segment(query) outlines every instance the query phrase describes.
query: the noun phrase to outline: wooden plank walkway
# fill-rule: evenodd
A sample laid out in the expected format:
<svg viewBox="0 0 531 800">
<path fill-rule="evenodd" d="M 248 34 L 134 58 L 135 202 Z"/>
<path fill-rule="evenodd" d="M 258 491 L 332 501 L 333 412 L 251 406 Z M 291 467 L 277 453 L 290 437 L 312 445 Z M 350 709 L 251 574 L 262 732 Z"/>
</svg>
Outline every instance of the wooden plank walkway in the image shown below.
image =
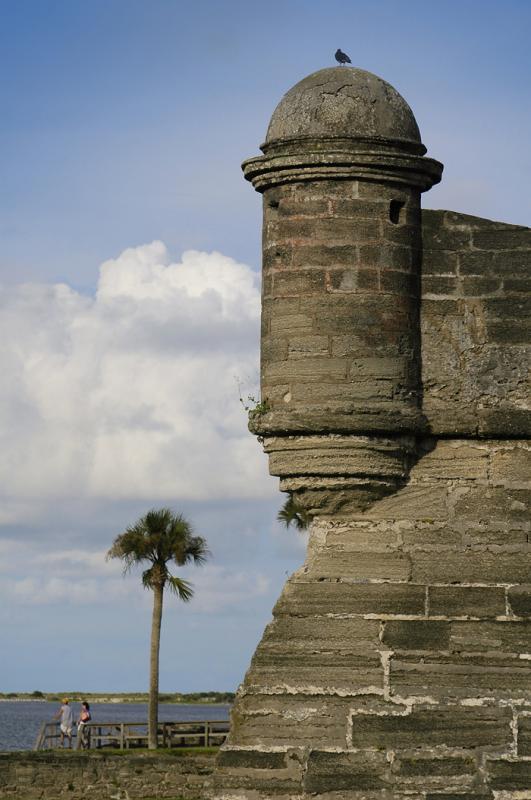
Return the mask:
<svg viewBox="0 0 531 800">
<path fill-rule="evenodd" d="M 158 726 L 158 746 L 164 748 L 201 746 L 208 747 L 220 746 L 228 735 L 229 721 L 205 720 L 207 721 L 182 721 L 160 722 Z M 147 722 L 90 722 L 85 725 L 84 738 L 86 749 L 101 749 L 105 747 L 122 750 L 131 748 L 146 747 L 148 742 Z M 59 722 L 53 721 L 42 724 L 33 750 L 45 750 L 60 747 L 61 736 Z M 72 744 L 76 749 L 81 749 L 82 744 L 77 737 L 74 729 Z"/>
</svg>

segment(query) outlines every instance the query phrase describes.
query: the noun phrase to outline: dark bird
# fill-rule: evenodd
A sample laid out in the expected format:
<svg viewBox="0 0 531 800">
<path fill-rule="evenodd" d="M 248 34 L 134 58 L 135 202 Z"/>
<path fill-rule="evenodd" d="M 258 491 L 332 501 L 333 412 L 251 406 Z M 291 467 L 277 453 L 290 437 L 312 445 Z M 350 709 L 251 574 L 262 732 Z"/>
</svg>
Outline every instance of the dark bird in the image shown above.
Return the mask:
<svg viewBox="0 0 531 800">
<path fill-rule="evenodd" d="M 342 52 L 340 48 L 339 47 L 335 53 L 335 60 L 341 64 L 348 64 L 352 63 L 350 58 L 349 57 L 346 53 Z"/>
</svg>

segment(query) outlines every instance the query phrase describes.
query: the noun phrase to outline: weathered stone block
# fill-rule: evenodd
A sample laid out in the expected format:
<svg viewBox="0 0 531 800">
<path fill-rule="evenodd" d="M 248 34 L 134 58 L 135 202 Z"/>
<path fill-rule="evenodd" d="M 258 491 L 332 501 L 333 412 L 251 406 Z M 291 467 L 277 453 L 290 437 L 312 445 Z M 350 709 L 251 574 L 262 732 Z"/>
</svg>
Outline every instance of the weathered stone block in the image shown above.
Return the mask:
<svg viewBox="0 0 531 800">
<path fill-rule="evenodd" d="M 522 558 L 522 553 L 494 553 L 487 551 L 457 551 L 449 550 L 443 558 L 434 558 L 433 554 L 414 551 L 410 552 L 411 564 L 411 580 L 418 583 L 503 583 L 522 582 L 527 580 L 529 575 L 529 558 Z"/>
<path fill-rule="evenodd" d="M 508 791 L 531 790 L 531 760 L 526 761 L 509 758 L 502 759 L 487 759 L 485 766 L 488 778 L 490 788 L 496 791 Z"/>
<path fill-rule="evenodd" d="M 264 378 L 265 383 L 292 380 L 316 382 L 323 380 L 334 381 L 341 381 L 345 379 L 348 365 L 346 361 L 342 359 L 320 358 L 308 358 L 300 361 L 292 359 L 286 362 L 273 363 L 265 367 Z"/>
<path fill-rule="evenodd" d="M 506 319 L 502 321 L 488 321 L 487 325 L 487 329 L 490 341 L 504 345 L 510 345 L 525 344 L 529 341 L 531 334 L 531 326 L 528 320 Z"/>
<path fill-rule="evenodd" d="M 517 752 L 519 757 L 525 756 L 526 757 L 531 757 L 531 713 L 518 715 L 517 730 Z"/>
<path fill-rule="evenodd" d="M 302 383 L 292 382 L 290 386 L 291 398 L 294 403 L 302 403 L 308 406 L 327 404 L 327 409 L 343 409 L 347 412 L 353 408 L 353 403 L 370 400 L 383 401 L 393 399 L 393 381 L 385 379 L 371 379 L 364 381 L 350 381 L 337 385 L 314 383 Z"/>
<path fill-rule="evenodd" d="M 378 304 L 366 302 L 355 309 L 346 307 L 338 302 L 349 298 L 347 294 L 329 294 L 326 302 L 321 299 L 316 304 L 312 303 L 313 298 L 309 296 L 308 301 L 305 305 L 305 311 L 312 314 L 315 332 L 331 335 L 351 335 L 359 332 L 363 335 L 368 327 L 375 326 L 391 331 L 400 331 L 401 326 L 407 323 L 408 311 L 399 307 L 389 309 L 383 308 L 383 302 Z M 361 294 L 356 296 L 358 302 L 371 299 L 372 295 Z M 396 301 L 401 298 L 390 295 L 380 295 L 382 302 L 386 297 Z M 336 301 L 332 304 L 330 300 Z"/>
<path fill-rule="evenodd" d="M 523 294 L 528 294 L 531 290 L 531 276 L 527 275 L 523 275 L 516 278 L 505 277 L 503 281 L 503 288 L 506 294 L 508 293 Z"/>
<path fill-rule="evenodd" d="M 360 268 L 357 272 L 357 286 L 358 290 L 378 290 L 380 285 L 379 276 L 379 270 L 365 269 Z"/>
<path fill-rule="evenodd" d="M 489 296 L 498 293 L 502 285 L 501 279 L 496 277 L 481 277 L 473 277 L 463 278 L 461 283 L 463 295 L 467 297 L 478 297 Z"/>
<path fill-rule="evenodd" d="M 232 717 L 232 737 L 238 741 L 238 746 L 249 747 L 272 746 L 281 747 L 286 746 L 295 747 L 304 746 L 319 747 L 319 743 L 326 739 L 329 747 L 346 747 L 349 706 L 348 699 L 329 696 L 306 696 L 302 694 L 295 696 L 283 694 L 279 695 L 248 694 L 239 699 L 238 707 L 234 709 Z"/>
<path fill-rule="evenodd" d="M 443 321 L 447 323 L 460 318 L 462 315 L 462 301 L 457 298 L 453 299 L 443 297 L 437 298 L 425 297 L 422 302 L 422 319 L 424 323 L 424 329 L 430 327 L 427 321 L 433 325 L 441 325 Z M 426 355 L 428 359 L 437 355 L 437 347 L 434 352 L 427 351 Z"/>
<path fill-rule="evenodd" d="M 333 548 L 340 552 L 350 551 L 355 552 L 386 552 L 399 549 L 400 541 L 400 533 L 398 528 L 385 522 L 371 525 L 361 522 L 353 523 L 343 526 L 338 526 L 324 532 L 325 544 L 327 548 Z"/>
<path fill-rule="evenodd" d="M 421 253 L 420 208 L 404 214 L 404 221 L 397 225 L 392 223 L 388 219 L 383 226 L 383 237 L 386 242 L 391 242 L 399 244 L 406 245 L 419 252 L 419 257 Z M 405 210 L 401 209 L 401 216 Z"/>
<path fill-rule="evenodd" d="M 285 268 L 291 265 L 293 260 L 294 246 L 289 243 L 285 243 L 271 242 L 270 244 L 263 248 L 262 261 L 263 271 L 266 272 L 272 267 L 280 267 Z"/>
<path fill-rule="evenodd" d="M 468 698 L 487 697 L 522 699 L 531 699 L 531 663 L 517 658 L 484 656 L 456 656 L 427 656 L 421 661 L 412 657 L 392 658 L 390 664 L 390 684 L 392 694 L 400 698 L 411 697 L 429 697 L 439 700 L 443 698 Z"/>
<path fill-rule="evenodd" d="M 304 270 L 276 271 L 271 274 L 272 278 L 272 288 L 271 293 L 276 297 L 299 297 L 303 295 L 317 294 L 321 294 L 326 284 L 326 275 L 324 271 L 315 269 L 313 270 Z"/>
<path fill-rule="evenodd" d="M 313 750 L 309 754 L 304 782 L 305 791 L 318 794 L 343 790 L 376 790 L 390 787 L 389 765 L 384 754 L 372 752 L 346 752 L 341 753 Z"/>
<path fill-rule="evenodd" d="M 310 691 L 316 695 L 340 695 L 346 697 L 361 692 L 383 692 L 384 678 L 379 656 L 366 654 L 362 656 L 334 652 L 322 655 L 310 652 L 280 655 L 274 648 L 272 652 L 257 651 L 246 679 L 249 690 L 255 693 L 272 689 L 276 691 L 288 691 L 293 694 Z"/>
<path fill-rule="evenodd" d="M 269 769 L 273 770 L 284 769 L 287 765 L 287 756 L 286 752 L 270 752 L 253 749 L 239 749 L 222 749 L 219 753 L 217 759 L 217 765 L 221 767 L 229 767 L 253 769 Z"/>
<path fill-rule="evenodd" d="M 494 617 L 505 613 L 505 589 L 501 587 L 492 587 L 484 586 L 478 587 L 462 586 L 430 586 L 428 590 L 428 606 L 430 615 L 457 616 Z"/>
<path fill-rule="evenodd" d="M 332 349 L 332 356 L 348 355 L 358 357 L 379 354 L 386 355 L 399 354 L 411 358 L 418 357 L 411 345 L 411 341 L 406 337 L 402 336 L 398 330 L 389 330 L 383 331 L 376 337 L 373 331 L 365 329 L 354 332 L 348 332 L 343 335 L 335 335 L 331 337 Z"/>
<path fill-rule="evenodd" d="M 453 441 L 449 442 L 440 441 L 432 451 L 423 456 L 418 465 L 418 472 L 424 479 L 428 477 L 449 480 L 459 478 L 466 480 L 486 479 L 489 465 L 489 451 L 485 448 L 467 443 Z"/>
<path fill-rule="evenodd" d="M 380 240 L 381 236 L 381 222 L 377 219 L 368 219 L 335 217 L 330 219 L 315 220 L 311 228 L 310 238 L 316 238 L 319 240 L 328 242 L 341 241 L 351 243 L 352 241 L 361 242 Z"/>
<path fill-rule="evenodd" d="M 492 453 L 491 460 L 490 476 L 493 483 L 514 484 L 518 485 L 531 480 L 531 446 L 507 444 L 505 448 L 496 450 Z"/>
<path fill-rule="evenodd" d="M 435 276 L 427 275 L 422 278 L 422 296 L 441 295 L 445 296 L 450 295 L 455 295 L 458 291 L 459 287 L 457 277 L 451 276 Z"/>
<path fill-rule="evenodd" d="M 305 336 L 293 336 L 289 338 L 289 342 L 287 350 L 290 358 L 305 358 L 315 356 L 323 356 L 328 355 L 329 349 L 329 342 L 328 337 L 324 336 L 307 335 Z"/>
<path fill-rule="evenodd" d="M 300 298 L 274 298 L 272 299 L 264 299 L 262 302 L 262 318 L 265 316 L 276 319 L 297 314 L 301 306 Z"/>
<path fill-rule="evenodd" d="M 519 586 L 511 586 L 508 590 L 508 599 L 510 607 L 513 613 L 518 616 L 531 616 L 531 584 L 523 584 Z"/>
<path fill-rule="evenodd" d="M 425 247 L 430 250 L 440 250 L 457 251 L 470 249 L 472 238 L 471 232 L 469 230 L 445 228 L 435 224 L 432 228 L 423 228 L 424 240 Z"/>
<path fill-rule="evenodd" d="M 493 526 L 489 526 L 487 522 L 479 523 L 475 526 L 466 527 L 462 536 L 462 543 L 467 547 L 490 546 L 496 546 L 505 550 L 520 551 L 524 557 L 527 551 L 528 535 L 525 522 L 521 521 L 510 521 L 504 524 L 497 523 Z"/>
<path fill-rule="evenodd" d="M 343 580 L 339 582 L 326 580 L 312 582 L 290 581 L 286 585 L 273 613 L 280 613 L 285 610 L 295 613 L 309 613 L 366 614 L 420 614 L 424 613 L 425 597 L 425 586 L 402 583 L 349 583 Z"/>
<path fill-rule="evenodd" d="M 531 262 L 531 250 L 528 245 L 527 249 L 517 250 L 509 250 L 498 252 L 493 254 L 493 270 L 496 274 L 500 274 L 509 278 L 529 276 L 529 270 Z M 526 229 L 528 239 L 531 238 L 529 235 L 529 229 Z"/>
<path fill-rule="evenodd" d="M 329 578 L 339 578 L 349 580 L 367 580 L 408 581 L 411 577 L 411 563 L 409 557 L 401 553 L 372 553 L 344 552 L 340 560 L 334 552 L 321 552 L 315 559 L 312 570 L 315 575 L 319 575 Z"/>
<path fill-rule="evenodd" d="M 268 627 L 254 656 L 247 683 L 266 685 L 293 685 L 313 687 L 312 691 L 343 688 L 351 691 L 355 688 L 383 685 L 383 676 L 379 651 L 379 625 L 377 621 L 358 618 L 343 619 L 312 616 L 278 616 Z"/>
<path fill-rule="evenodd" d="M 296 195 L 292 195 L 281 199 L 278 207 L 279 217 L 304 216 L 328 216 L 332 214 L 331 202 L 325 197 L 316 197 L 318 198 Z"/>
<path fill-rule="evenodd" d="M 527 228 L 507 225 L 506 227 L 478 230 L 473 232 L 473 244 L 475 248 L 487 250 L 510 250 L 518 249 L 531 250 L 531 231 Z M 531 257 L 531 253 L 527 255 Z"/>
<path fill-rule="evenodd" d="M 262 274 L 261 293 L 262 299 L 272 299 L 273 295 L 273 275 L 272 270 L 268 272 L 263 272 Z"/>
<path fill-rule="evenodd" d="M 275 334 L 282 333 L 288 333 L 292 331 L 299 333 L 301 330 L 308 331 L 312 331 L 313 322 L 312 318 L 305 314 L 299 313 L 281 316 L 271 316 L 270 332 Z"/>
<path fill-rule="evenodd" d="M 520 298 L 489 298 L 484 301 L 483 305 L 489 317 L 504 320 L 519 319 L 528 320 L 531 313 L 531 298 L 524 297 Z"/>
<path fill-rule="evenodd" d="M 424 245 L 422 257 L 422 276 L 435 275 L 445 275 L 452 276 L 457 273 L 458 258 L 457 253 L 449 251 L 433 250 Z M 423 216 L 427 212 L 423 211 Z"/>
<path fill-rule="evenodd" d="M 267 791 L 269 796 L 284 796 L 288 793 L 296 792 L 300 788 L 302 777 L 302 760 L 296 751 L 272 752 L 248 748 L 250 749 L 222 749 L 217 760 L 217 786 L 222 785 L 225 790 L 230 789 L 251 790 L 253 794 L 257 791 Z"/>
<path fill-rule="evenodd" d="M 392 358 L 373 357 L 371 358 L 358 358 L 351 361 L 349 373 L 350 378 L 354 380 L 366 377 L 389 378 L 403 378 L 408 372 L 409 365 L 406 359 L 398 358 Z"/>
<path fill-rule="evenodd" d="M 428 519 L 418 520 L 414 527 L 409 527 L 410 523 L 403 521 L 403 528 L 401 532 L 402 546 L 405 551 L 417 549 L 429 551 L 440 551 L 445 550 L 452 546 L 460 547 L 463 543 L 463 532 L 455 529 L 451 526 L 441 521 L 432 521 Z"/>
<path fill-rule="evenodd" d="M 410 714 L 382 716 L 376 715 L 358 715 L 353 719 L 352 732 L 352 743 L 353 747 L 387 749 L 392 742 L 392 748 L 398 750 L 414 748 L 422 748 L 426 749 L 440 747 L 475 749 L 482 747 L 508 747 L 512 740 L 511 723 L 512 715 L 509 709 L 448 706 L 442 706 L 435 708 L 415 708 Z"/>
<path fill-rule="evenodd" d="M 484 251 L 470 251 L 468 252 L 459 252 L 459 270 L 462 275 L 474 275 L 482 278 L 494 271 L 494 252 Z"/>
<path fill-rule="evenodd" d="M 351 197 L 335 197 L 330 201 L 333 214 L 338 217 L 346 217 L 358 219 L 373 219 L 378 218 L 383 219 L 387 217 L 388 209 L 388 202 L 380 198 L 373 201 Z"/>
<path fill-rule="evenodd" d="M 393 773 L 404 778 L 429 777 L 446 777 L 472 775 L 476 773 L 477 767 L 476 759 L 471 756 L 459 756 L 435 757 L 420 753 L 414 756 L 400 755 L 393 763 Z"/>
<path fill-rule="evenodd" d="M 425 796 L 427 800 L 490 800 L 493 796 L 491 792 L 486 790 L 483 792 L 457 792 L 453 793 L 449 792 L 428 792 Z"/>
<path fill-rule="evenodd" d="M 359 263 L 359 257 L 356 245 L 350 244 L 332 244 L 320 243 L 309 245 L 298 245 L 293 252 L 293 266 L 310 267 L 343 267 L 349 265 L 352 267 Z"/>
<path fill-rule="evenodd" d="M 371 267 L 381 267 L 385 269 L 391 269 L 403 271 L 409 271 L 417 265 L 416 253 L 412 251 L 410 247 L 397 245 L 376 243 L 378 244 L 362 244 L 359 248 L 359 264 L 366 268 Z"/>
<path fill-rule="evenodd" d="M 412 274 L 405 272 L 390 270 L 382 270 L 380 274 L 380 291 L 385 292 L 410 295 L 414 297 L 418 296 L 419 290 L 419 278 L 416 274 Z"/>
<path fill-rule="evenodd" d="M 384 498 L 371 508 L 371 517 L 375 519 L 406 519 L 415 520 L 419 519 L 442 520 L 447 519 L 447 501 L 448 491 L 446 485 L 438 485 L 410 483 L 395 494 Z"/>
<path fill-rule="evenodd" d="M 422 620 L 408 621 L 398 620 L 385 622 L 382 638 L 383 644 L 393 649 L 402 650 L 447 650 L 450 636 L 450 623 L 430 620 Z"/>
<path fill-rule="evenodd" d="M 355 293 L 358 291 L 357 282 L 357 270 L 348 268 L 350 269 L 332 269 L 327 271 L 325 281 L 326 287 L 326 291 L 330 293 Z"/>
<path fill-rule="evenodd" d="M 284 361 L 288 356 L 288 341 L 287 337 L 273 336 L 266 336 L 268 335 L 262 337 L 261 344 L 261 351 L 262 359 L 271 362 Z"/>
<path fill-rule="evenodd" d="M 452 622 L 450 626 L 449 649 L 456 651 L 483 651 L 502 652 L 518 654 L 531 654 L 531 621 L 521 622 L 498 621 L 500 622 Z"/>
</svg>

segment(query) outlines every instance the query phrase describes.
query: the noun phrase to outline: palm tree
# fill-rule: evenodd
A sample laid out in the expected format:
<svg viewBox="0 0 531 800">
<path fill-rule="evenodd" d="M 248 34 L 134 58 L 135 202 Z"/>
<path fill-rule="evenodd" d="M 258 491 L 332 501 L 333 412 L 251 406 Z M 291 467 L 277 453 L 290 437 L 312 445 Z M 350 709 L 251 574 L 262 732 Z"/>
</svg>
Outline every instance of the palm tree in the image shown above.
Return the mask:
<svg viewBox="0 0 531 800">
<path fill-rule="evenodd" d="M 146 562 L 150 565 L 142 574 L 143 587 L 153 591 L 153 604 L 150 655 L 150 681 L 148 711 L 148 749 L 157 749 L 160 637 L 164 590 L 166 587 L 186 603 L 193 597 L 193 589 L 190 583 L 170 573 L 168 566 L 171 561 L 178 566 L 183 566 L 191 562 L 201 566 L 209 556 L 206 542 L 202 537 L 193 535 L 191 524 L 180 514 L 174 514 L 170 508 L 152 509 L 124 532 L 117 536 L 107 554 L 107 559 L 120 558 L 124 563 L 124 574 L 128 573 L 132 567 Z"/>
<path fill-rule="evenodd" d="M 311 521 L 311 517 L 307 511 L 301 506 L 297 502 L 293 495 L 289 493 L 289 495 L 278 513 L 277 518 L 278 521 L 283 523 L 288 529 L 292 523 L 299 532 L 307 529 Z"/>
</svg>

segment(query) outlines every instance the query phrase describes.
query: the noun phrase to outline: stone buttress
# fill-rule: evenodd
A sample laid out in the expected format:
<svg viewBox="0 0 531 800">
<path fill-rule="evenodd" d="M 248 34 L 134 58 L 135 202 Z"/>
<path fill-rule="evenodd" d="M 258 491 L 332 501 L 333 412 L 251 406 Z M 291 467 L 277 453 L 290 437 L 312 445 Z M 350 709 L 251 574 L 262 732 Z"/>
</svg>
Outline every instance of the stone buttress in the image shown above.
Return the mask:
<svg viewBox="0 0 531 800">
<path fill-rule="evenodd" d="M 420 194 L 440 180 L 443 165 L 426 157 L 414 115 L 391 85 L 363 70 L 341 67 L 314 72 L 288 92 L 273 114 L 262 155 L 244 162 L 245 175 L 264 196 L 261 403 L 250 424 L 269 456 L 270 471 L 313 519 L 306 562 L 287 582 L 240 690 L 233 710 L 231 734 L 217 761 L 216 796 L 227 800 L 395 798 L 461 800 L 531 798 L 531 569 L 528 508 L 529 472 L 528 341 L 531 230 L 450 212 L 420 212 Z"/>
</svg>

